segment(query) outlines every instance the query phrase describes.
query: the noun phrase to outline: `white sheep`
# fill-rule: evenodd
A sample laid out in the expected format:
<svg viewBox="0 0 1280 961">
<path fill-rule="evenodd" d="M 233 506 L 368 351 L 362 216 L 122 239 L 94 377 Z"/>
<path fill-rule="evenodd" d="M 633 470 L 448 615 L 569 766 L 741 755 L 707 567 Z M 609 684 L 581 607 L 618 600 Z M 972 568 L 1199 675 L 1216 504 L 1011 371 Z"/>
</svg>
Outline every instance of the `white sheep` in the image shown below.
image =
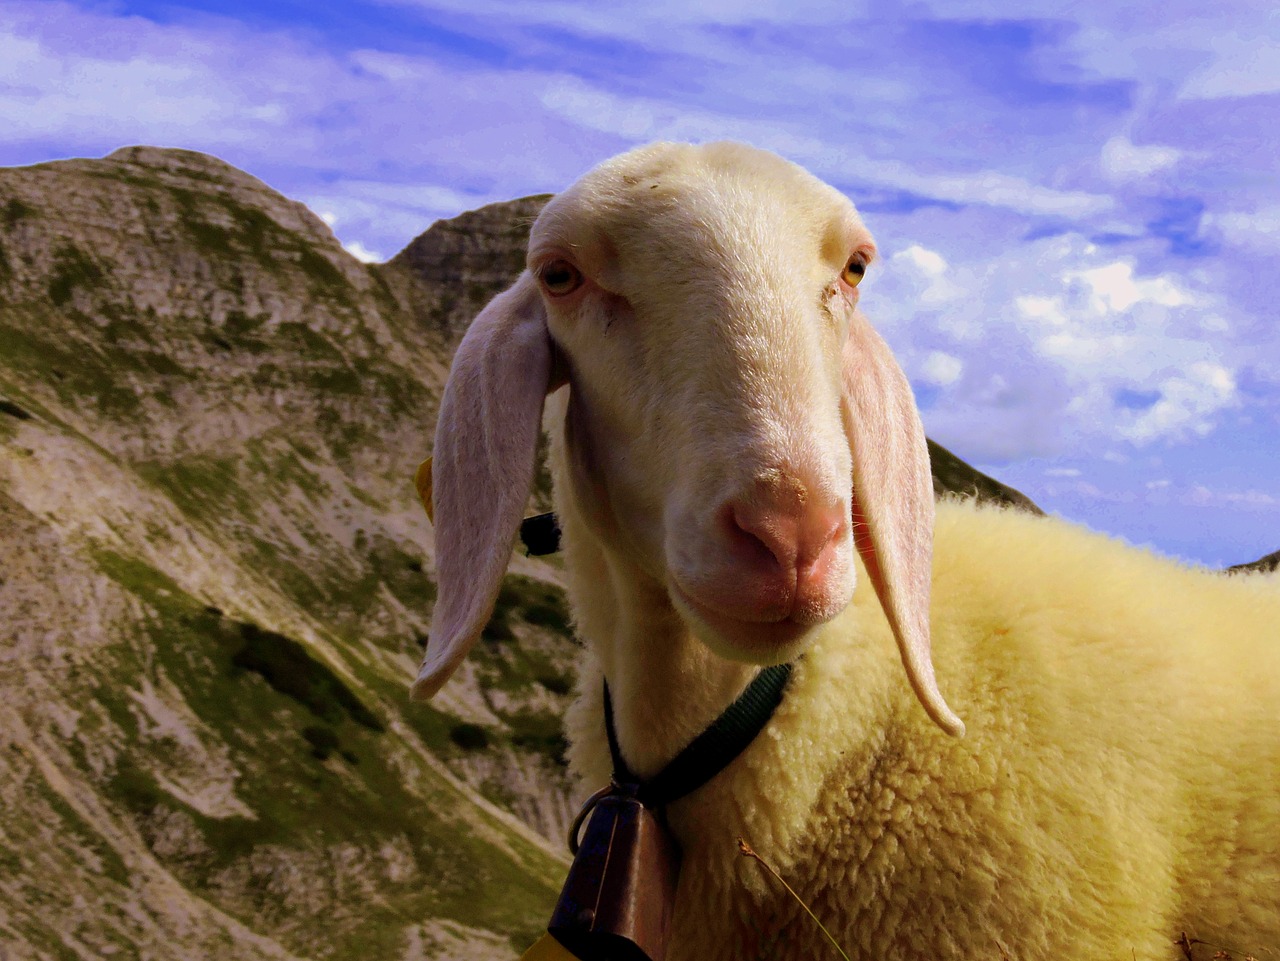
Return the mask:
<svg viewBox="0 0 1280 961">
<path fill-rule="evenodd" d="M 730 703 L 764 664 L 796 661 L 784 699 L 767 728 L 727 769 L 667 812 L 684 854 L 669 959 L 834 957 L 803 909 L 735 846 L 740 835 L 782 874 L 855 959 L 1172 959 L 1180 932 L 1232 951 L 1273 958 L 1280 949 L 1280 577 L 1225 577 L 1188 569 L 1054 520 L 944 501 L 934 513 L 924 436 L 906 379 L 857 307 L 857 283 L 876 255 L 872 240 L 849 200 L 791 163 L 745 146 L 656 144 L 605 162 L 549 203 L 532 229 L 526 273 L 477 317 L 458 351 L 443 400 L 434 451 L 439 599 L 426 659 L 412 693 L 427 698 L 453 673 L 489 618 L 530 487 L 543 400 L 550 391 L 554 478 L 572 605 L 586 652 L 569 724 L 572 763 L 590 788 L 609 782 L 601 688 L 608 678 L 622 753 L 637 774 L 650 777 Z M 930 625 L 939 673 L 970 734 L 940 696 L 930 656 Z"/>
</svg>

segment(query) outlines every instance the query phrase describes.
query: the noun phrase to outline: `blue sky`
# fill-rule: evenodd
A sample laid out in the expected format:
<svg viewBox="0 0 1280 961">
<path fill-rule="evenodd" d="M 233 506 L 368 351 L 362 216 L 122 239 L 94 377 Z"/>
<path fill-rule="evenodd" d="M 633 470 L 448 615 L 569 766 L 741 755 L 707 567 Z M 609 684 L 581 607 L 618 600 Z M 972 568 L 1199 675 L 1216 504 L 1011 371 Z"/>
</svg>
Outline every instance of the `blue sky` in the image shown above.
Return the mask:
<svg viewBox="0 0 1280 961">
<path fill-rule="evenodd" d="M 803 0 L 615 3 L 592 0 L 393 0 L 365 3 L 4 2 L 0 18 L 0 165 L 100 154 L 136 142 L 207 150 L 322 213 L 353 254 L 386 259 L 436 219 L 496 200 L 559 189 L 602 158 L 651 139 L 741 139 L 782 153 L 842 189 L 860 206 L 885 258 L 867 278 L 863 302 L 913 379 L 929 435 L 1063 515 L 1163 552 L 1214 565 L 1247 561 L 1280 547 L 1280 11 L 1256 2 L 1073 3 L 997 0 L 918 0 L 897 13 L 881 4 Z"/>
</svg>

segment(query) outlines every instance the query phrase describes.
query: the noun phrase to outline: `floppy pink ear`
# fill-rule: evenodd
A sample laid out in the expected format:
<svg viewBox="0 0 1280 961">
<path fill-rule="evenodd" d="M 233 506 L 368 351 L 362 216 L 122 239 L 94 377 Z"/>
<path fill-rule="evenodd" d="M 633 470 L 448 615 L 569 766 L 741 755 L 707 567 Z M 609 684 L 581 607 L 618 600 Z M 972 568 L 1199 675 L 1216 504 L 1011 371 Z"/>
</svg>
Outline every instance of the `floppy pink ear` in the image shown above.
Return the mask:
<svg viewBox="0 0 1280 961">
<path fill-rule="evenodd" d="M 964 733 L 964 724 L 948 707 L 938 690 L 931 658 L 929 613 L 934 505 L 927 442 L 907 379 L 884 341 L 859 311 L 855 316 L 843 354 L 843 386 L 846 429 L 853 460 L 853 529 L 855 542 L 896 639 L 912 689 L 930 717 L 946 732 L 958 736 Z"/>
<path fill-rule="evenodd" d="M 410 692 L 414 700 L 427 700 L 448 680 L 471 649 L 492 614 L 533 481 L 543 400 L 550 386 L 552 351 L 543 305 L 534 278 L 526 273 L 507 291 L 495 298 L 471 324 L 455 355 L 441 403 L 433 454 L 433 493 L 438 597 L 425 658 Z"/>
</svg>

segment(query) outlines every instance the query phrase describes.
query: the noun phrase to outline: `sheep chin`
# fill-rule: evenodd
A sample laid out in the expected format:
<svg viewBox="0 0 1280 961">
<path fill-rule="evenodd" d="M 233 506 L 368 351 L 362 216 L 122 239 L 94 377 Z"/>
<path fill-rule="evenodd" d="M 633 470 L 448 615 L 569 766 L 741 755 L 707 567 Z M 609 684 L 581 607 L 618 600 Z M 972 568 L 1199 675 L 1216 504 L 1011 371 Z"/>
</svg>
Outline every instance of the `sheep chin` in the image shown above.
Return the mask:
<svg viewBox="0 0 1280 961">
<path fill-rule="evenodd" d="M 715 654 L 727 660 L 763 666 L 770 666 L 794 661 L 814 642 L 823 623 L 802 623 L 790 617 L 774 621 L 747 621 L 715 612 L 702 605 L 673 583 L 668 590 L 673 606 L 693 635 Z"/>
</svg>

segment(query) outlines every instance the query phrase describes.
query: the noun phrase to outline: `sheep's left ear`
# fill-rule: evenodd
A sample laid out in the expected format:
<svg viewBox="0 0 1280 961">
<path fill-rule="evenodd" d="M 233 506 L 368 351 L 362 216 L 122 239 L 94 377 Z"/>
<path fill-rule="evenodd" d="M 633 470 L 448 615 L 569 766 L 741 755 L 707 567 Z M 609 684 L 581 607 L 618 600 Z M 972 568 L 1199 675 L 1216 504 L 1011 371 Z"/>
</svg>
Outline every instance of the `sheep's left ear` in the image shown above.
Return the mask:
<svg viewBox="0 0 1280 961">
<path fill-rule="evenodd" d="M 553 351 L 537 281 L 526 272 L 510 289 L 494 299 L 473 321 L 457 350 L 443 394 L 434 443 L 431 484 L 436 542 L 437 600 L 425 658 L 410 692 L 415 701 L 430 698 L 457 669 L 490 619 L 532 484 L 543 401 L 551 385 Z"/>
<path fill-rule="evenodd" d="M 855 542 L 896 639 L 909 682 L 927 713 L 943 730 L 958 736 L 964 733 L 964 723 L 951 711 L 938 690 L 931 658 L 929 615 L 934 507 L 929 457 L 924 432 L 908 381 L 884 341 L 859 311 L 855 315 L 843 355 L 843 388 L 845 425 L 853 460 L 852 522 Z"/>
</svg>

